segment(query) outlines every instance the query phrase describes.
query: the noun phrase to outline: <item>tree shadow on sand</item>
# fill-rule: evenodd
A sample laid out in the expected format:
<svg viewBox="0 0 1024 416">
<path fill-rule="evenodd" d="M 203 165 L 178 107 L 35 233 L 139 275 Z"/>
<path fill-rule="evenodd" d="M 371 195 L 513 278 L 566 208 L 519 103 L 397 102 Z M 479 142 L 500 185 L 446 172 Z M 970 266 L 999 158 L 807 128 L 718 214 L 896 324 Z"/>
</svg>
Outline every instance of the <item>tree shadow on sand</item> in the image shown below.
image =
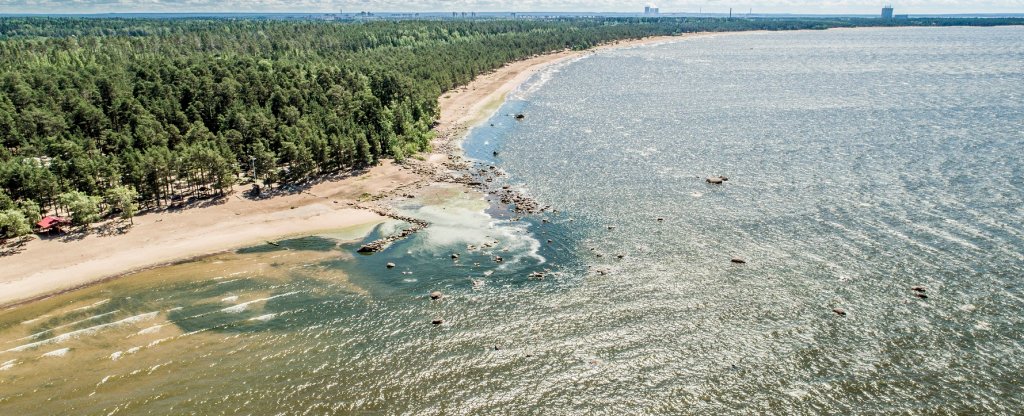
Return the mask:
<svg viewBox="0 0 1024 416">
<path fill-rule="evenodd" d="M 126 234 L 132 227 L 132 226 L 129 222 L 121 220 L 112 220 L 95 227 L 92 231 L 101 237 L 108 237 Z"/>
<path fill-rule="evenodd" d="M 0 257 L 3 257 L 17 254 L 23 251 L 27 242 L 31 240 L 31 237 L 27 236 L 6 240 L 0 240 Z"/>
<path fill-rule="evenodd" d="M 276 197 L 300 194 L 305 193 L 313 196 L 322 197 L 308 192 L 311 188 L 322 183 L 343 180 L 363 175 L 369 172 L 370 168 L 362 168 L 364 169 L 351 170 L 311 177 L 298 182 L 280 184 L 277 186 L 261 186 L 258 193 L 253 191 L 253 189 L 249 189 L 241 193 L 242 198 L 252 200 L 258 200 L 271 199 Z"/>
</svg>

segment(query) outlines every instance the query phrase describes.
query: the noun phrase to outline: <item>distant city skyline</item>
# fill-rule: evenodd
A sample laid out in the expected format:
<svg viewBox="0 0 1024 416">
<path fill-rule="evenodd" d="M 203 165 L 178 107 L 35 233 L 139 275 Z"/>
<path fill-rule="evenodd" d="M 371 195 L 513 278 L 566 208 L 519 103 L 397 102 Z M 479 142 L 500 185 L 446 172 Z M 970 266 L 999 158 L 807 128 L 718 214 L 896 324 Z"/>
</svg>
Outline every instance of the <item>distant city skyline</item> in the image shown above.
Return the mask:
<svg viewBox="0 0 1024 416">
<path fill-rule="evenodd" d="M 645 6 L 657 6 L 662 14 L 681 13 L 727 13 L 731 7 L 736 14 L 746 13 L 751 10 L 755 13 L 830 14 L 877 14 L 886 2 L 871 0 L 833 0 L 821 1 L 799 0 L 775 0 L 752 2 L 720 0 L 681 0 L 657 2 L 626 2 L 605 0 L 593 1 L 570 0 L 558 1 L 524 0 L 518 1 L 496 0 L 458 0 L 454 1 L 424 0 L 401 1 L 381 0 L 338 1 L 334 0 L 300 0 L 296 1 L 276 0 L 0 0 L 0 13 L 183 13 L 187 12 L 208 13 L 236 12 L 243 13 L 326 13 L 370 11 L 375 12 L 503 12 L 507 11 L 528 12 L 623 12 L 642 13 Z M 897 13 L 908 14 L 1007 13 L 1024 13 L 1024 0 L 908 0 L 892 3 Z"/>
</svg>

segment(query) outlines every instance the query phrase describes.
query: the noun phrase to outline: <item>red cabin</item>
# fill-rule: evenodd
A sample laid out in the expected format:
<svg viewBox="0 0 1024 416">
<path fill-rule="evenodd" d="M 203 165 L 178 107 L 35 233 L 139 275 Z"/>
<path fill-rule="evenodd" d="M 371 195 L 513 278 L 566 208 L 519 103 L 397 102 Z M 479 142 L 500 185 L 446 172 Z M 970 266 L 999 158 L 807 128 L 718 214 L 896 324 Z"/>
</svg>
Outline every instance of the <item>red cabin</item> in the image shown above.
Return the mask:
<svg viewBox="0 0 1024 416">
<path fill-rule="evenodd" d="M 43 217 L 36 225 L 39 227 L 39 232 L 48 232 L 59 229 L 59 227 L 63 225 L 70 224 L 70 221 L 64 218 L 52 216 Z"/>
</svg>

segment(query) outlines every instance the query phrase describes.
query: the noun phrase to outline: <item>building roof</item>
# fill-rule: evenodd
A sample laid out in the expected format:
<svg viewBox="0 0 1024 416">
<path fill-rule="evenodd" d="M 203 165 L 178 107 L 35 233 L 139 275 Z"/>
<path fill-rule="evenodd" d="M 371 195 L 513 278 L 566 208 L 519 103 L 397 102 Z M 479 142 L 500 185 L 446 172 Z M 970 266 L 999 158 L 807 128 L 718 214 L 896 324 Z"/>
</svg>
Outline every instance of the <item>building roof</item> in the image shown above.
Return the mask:
<svg viewBox="0 0 1024 416">
<path fill-rule="evenodd" d="M 37 224 L 37 226 L 43 229 L 47 229 L 57 225 L 63 224 L 68 222 L 68 220 L 63 218 L 52 216 L 46 216 L 40 220 Z"/>
</svg>

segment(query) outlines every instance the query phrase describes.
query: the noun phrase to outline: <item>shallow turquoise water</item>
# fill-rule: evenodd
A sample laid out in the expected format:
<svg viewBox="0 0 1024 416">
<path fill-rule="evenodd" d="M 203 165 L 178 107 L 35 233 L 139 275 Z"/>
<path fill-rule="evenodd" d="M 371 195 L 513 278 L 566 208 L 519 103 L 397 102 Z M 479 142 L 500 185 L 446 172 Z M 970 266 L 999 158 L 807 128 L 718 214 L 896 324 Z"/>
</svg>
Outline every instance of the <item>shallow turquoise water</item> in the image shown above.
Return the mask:
<svg viewBox="0 0 1024 416">
<path fill-rule="evenodd" d="M 31 414 L 271 414 L 375 412 L 386 414 L 485 414 L 1014 413 L 1024 405 L 1021 349 L 1024 206 L 1024 27 L 998 28 L 878 29 L 721 35 L 599 53 L 553 68 L 533 78 L 487 122 L 472 131 L 465 145 L 468 155 L 507 171 L 506 181 L 561 211 L 512 222 L 511 215 L 468 194 L 455 194 L 441 205 L 408 204 L 402 209 L 435 225 L 375 256 L 356 256 L 348 234 L 311 237 L 142 274 L 0 314 L 0 410 Z M 720 173 L 731 178 L 724 186 L 709 186 L 702 178 Z M 928 299 L 916 298 L 909 287 L 926 286 Z M 399 229 L 389 222 L 365 239 Z M 446 298 L 432 303 L 425 295 L 440 289 Z M 528 276 L 541 269 L 550 271 L 542 281 Z"/>
</svg>

